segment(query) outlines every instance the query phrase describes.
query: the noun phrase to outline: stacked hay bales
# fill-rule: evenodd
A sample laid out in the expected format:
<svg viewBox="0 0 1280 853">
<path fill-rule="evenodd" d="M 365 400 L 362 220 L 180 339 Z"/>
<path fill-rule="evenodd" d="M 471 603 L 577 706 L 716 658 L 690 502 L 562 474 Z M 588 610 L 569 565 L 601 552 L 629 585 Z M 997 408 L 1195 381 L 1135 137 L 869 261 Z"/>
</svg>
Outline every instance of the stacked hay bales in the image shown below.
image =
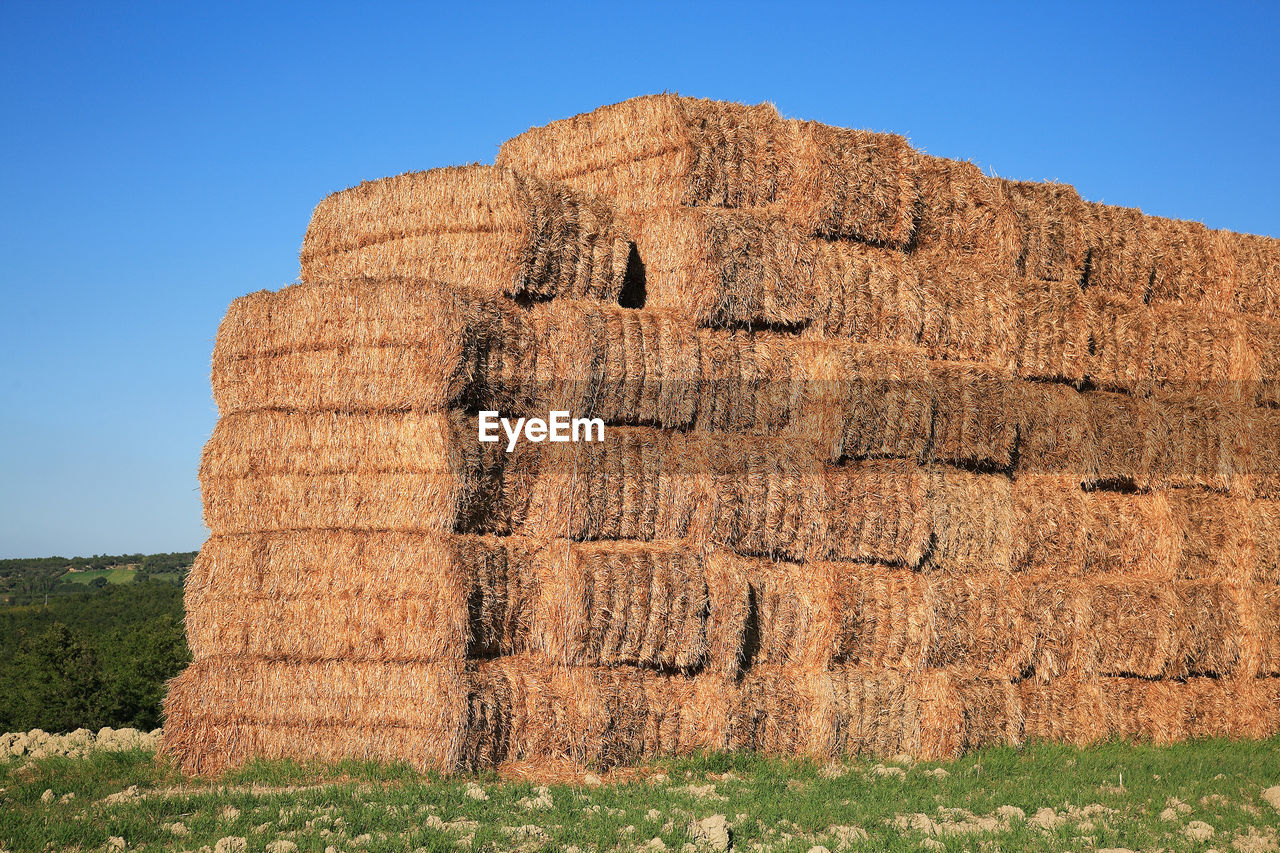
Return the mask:
<svg viewBox="0 0 1280 853">
<path fill-rule="evenodd" d="M 201 472 L 210 538 L 188 583 L 188 629 L 195 662 L 170 688 L 165 746 L 190 770 L 208 772 L 255 757 L 391 759 L 448 771 L 531 761 L 609 765 L 653 754 L 727 748 L 826 756 L 873 752 L 944 758 L 981 745 L 1044 738 L 1084 743 L 1115 736 L 1169 741 L 1202 735 L 1259 736 L 1280 730 L 1280 424 L 1280 249 L 1276 242 L 1083 201 L 1069 185 L 1008 182 L 912 149 L 902 138 L 782 119 L 773 109 L 664 96 L 640 98 L 530 131 L 502 145 L 497 166 L 444 169 L 375 181 L 329 197 L 317 208 L 302 251 L 303 284 L 237 299 L 219 331 L 212 384 L 223 417 L 206 449 Z M 555 408 L 608 423 L 602 440 L 583 443 L 480 443 L 477 412 L 544 417 Z"/>
</svg>

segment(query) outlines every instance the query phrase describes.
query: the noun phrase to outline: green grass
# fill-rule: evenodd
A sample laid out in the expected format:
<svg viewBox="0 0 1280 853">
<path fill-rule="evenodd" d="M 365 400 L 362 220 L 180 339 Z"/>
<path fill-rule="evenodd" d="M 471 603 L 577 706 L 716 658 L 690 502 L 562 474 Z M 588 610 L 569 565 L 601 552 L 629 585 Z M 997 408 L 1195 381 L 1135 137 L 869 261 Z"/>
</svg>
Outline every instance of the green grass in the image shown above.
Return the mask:
<svg viewBox="0 0 1280 853">
<path fill-rule="evenodd" d="M 873 761 L 852 761 L 830 766 L 736 754 L 658 762 L 634 781 L 597 787 L 550 785 L 550 807 L 531 808 L 536 785 L 486 776 L 445 779 L 423 777 L 403 767 L 350 763 L 323 769 L 286 763 L 256 764 L 214 780 L 187 779 L 149 754 L 138 752 L 0 762 L 0 846 L 11 851 L 102 848 L 112 836 L 123 838 L 130 849 L 197 849 L 228 837 L 244 837 L 251 852 L 285 839 L 303 850 L 381 851 L 534 850 L 637 850 L 657 837 L 669 851 L 689 843 L 688 821 L 723 814 L 732 828 L 734 850 L 808 851 L 816 845 L 849 850 L 916 851 L 932 837 L 947 850 L 1075 850 L 1112 847 L 1176 851 L 1231 850 L 1234 839 L 1252 834 L 1275 840 L 1280 814 L 1260 797 L 1263 789 L 1280 784 L 1280 738 L 1250 743 L 1203 741 L 1162 748 L 1112 743 L 1084 750 L 1054 745 L 986 750 L 952 763 L 906 766 L 902 775 L 878 775 Z M 1001 806 L 1014 806 L 1026 813 L 977 828 Z M 1196 841 L 1185 833 L 1192 820 L 1213 826 L 1212 838 Z M 1052 809 L 1056 824 L 1044 829 L 1030 821 L 1040 809 Z M 467 786 L 479 784 L 489 799 L 468 797 Z M 135 785 L 139 795 L 106 801 Z M 1163 819 L 1173 799 L 1186 805 Z M 945 833 L 948 813 L 952 827 L 972 831 Z M 942 779 L 929 773 L 939 766 L 948 772 Z"/>
<path fill-rule="evenodd" d="M 86 585 L 98 577 L 105 577 L 109 583 L 120 584 L 131 583 L 136 576 L 136 571 L 127 569 L 116 568 L 66 573 L 62 578 L 68 582 Z"/>
</svg>

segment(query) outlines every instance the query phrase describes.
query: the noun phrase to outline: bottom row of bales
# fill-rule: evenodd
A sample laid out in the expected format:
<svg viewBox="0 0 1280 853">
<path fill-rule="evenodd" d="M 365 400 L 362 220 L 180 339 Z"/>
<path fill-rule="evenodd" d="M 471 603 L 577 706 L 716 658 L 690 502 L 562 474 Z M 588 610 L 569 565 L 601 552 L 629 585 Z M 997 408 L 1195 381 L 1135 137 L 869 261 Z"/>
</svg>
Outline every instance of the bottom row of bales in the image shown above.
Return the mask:
<svg viewBox="0 0 1280 853">
<path fill-rule="evenodd" d="M 330 761 L 347 758 L 402 762 L 424 770 L 472 770 L 521 761 L 565 761 L 603 769 L 649 755 L 732 749 L 819 758 L 863 754 L 909 754 L 924 760 L 946 759 L 973 748 L 1044 738 L 1085 744 L 1119 736 L 1169 743 L 1197 736 L 1264 737 L 1280 732 L 1280 678 L 1155 680 L 1111 677 L 1014 682 L 971 671 L 944 669 L 907 673 L 849 666 L 819 673 L 764 666 L 737 680 L 711 675 L 692 677 L 633 667 L 564 667 L 521 654 L 465 664 L 408 664 L 340 661 L 308 663 L 212 658 L 194 664 L 172 684 L 167 702 L 166 748 L 188 772 L 213 773 L 258 757 Z"/>
</svg>

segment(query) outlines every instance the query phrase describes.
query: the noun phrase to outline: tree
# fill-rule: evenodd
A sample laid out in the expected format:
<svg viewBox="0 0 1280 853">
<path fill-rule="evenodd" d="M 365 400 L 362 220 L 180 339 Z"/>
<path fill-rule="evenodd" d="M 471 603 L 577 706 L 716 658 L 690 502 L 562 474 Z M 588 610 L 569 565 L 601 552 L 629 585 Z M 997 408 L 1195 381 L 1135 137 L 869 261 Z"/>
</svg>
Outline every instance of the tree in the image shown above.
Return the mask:
<svg viewBox="0 0 1280 853">
<path fill-rule="evenodd" d="M 22 730 L 38 727 L 51 731 L 66 731 L 81 727 L 98 728 L 103 722 L 101 666 L 96 652 L 83 636 L 59 621 L 38 634 L 22 639 L 12 662 L 13 681 L 11 694 L 3 698 L 11 703 L 5 715 L 8 728 Z"/>
</svg>

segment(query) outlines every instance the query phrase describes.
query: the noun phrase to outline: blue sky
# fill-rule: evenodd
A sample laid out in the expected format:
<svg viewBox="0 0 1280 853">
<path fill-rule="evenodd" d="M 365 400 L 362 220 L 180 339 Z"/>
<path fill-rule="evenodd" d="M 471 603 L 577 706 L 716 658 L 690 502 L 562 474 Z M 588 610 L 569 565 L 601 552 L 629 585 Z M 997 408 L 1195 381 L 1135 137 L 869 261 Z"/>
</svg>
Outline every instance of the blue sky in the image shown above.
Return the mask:
<svg viewBox="0 0 1280 853">
<path fill-rule="evenodd" d="M 537 124 L 644 93 L 662 91 L 752 102 L 773 101 L 785 115 L 905 134 L 929 153 L 971 159 L 1003 176 L 1071 181 L 1085 197 L 1231 229 L 1280 236 L 1280 7 L 1269 5 L 1018 4 L 964 8 L 955 5 L 632 4 L 540 6 L 535 4 L 216 4 L 66 5 L 7 1 L 0 9 L 0 199 L 0 557 L 197 549 L 204 538 L 196 474 L 200 450 L 216 419 L 208 378 L 213 336 L 226 305 L 241 293 L 284 285 L 298 275 L 297 251 L 312 208 L 326 193 L 371 178 L 447 164 L 492 160 L 501 140 Z"/>
</svg>

